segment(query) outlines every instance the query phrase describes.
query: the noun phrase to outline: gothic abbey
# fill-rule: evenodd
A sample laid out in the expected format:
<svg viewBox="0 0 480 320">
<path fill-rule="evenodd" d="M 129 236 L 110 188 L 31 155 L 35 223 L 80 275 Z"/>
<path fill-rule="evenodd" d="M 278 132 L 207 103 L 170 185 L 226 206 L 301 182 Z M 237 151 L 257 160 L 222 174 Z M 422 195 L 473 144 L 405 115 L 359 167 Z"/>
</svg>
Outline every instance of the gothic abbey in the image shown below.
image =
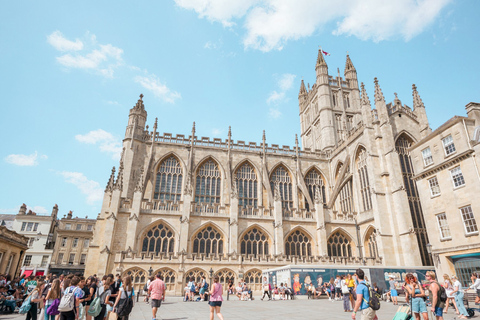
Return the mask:
<svg viewBox="0 0 480 320">
<path fill-rule="evenodd" d="M 112 169 L 86 263 L 85 274 L 126 273 L 132 275 L 136 288 L 143 287 L 148 271 L 162 271 L 169 293 L 182 294 L 186 276 L 208 275 L 210 270 L 223 277 L 243 277 L 256 291 L 261 289 L 261 270 L 290 264 L 412 266 L 433 265 L 426 250 L 427 236 L 416 185 L 410 177 L 414 175 L 408 148 L 431 132 L 423 103 L 413 84 L 413 109 L 404 104 L 397 98 L 387 104 L 376 78 L 373 108 L 363 85 L 359 88 L 356 70 L 347 54 L 344 78 L 331 76 L 320 50 L 316 63 L 316 83 L 307 89 L 302 79 L 299 95 L 299 106 L 302 149 L 297 140 L 294 148 L 267 143 L 265 134 L 261 143 L 232 141 L 230 131 L 226 140 L 196 137 L 194 125 L 190 136 L 157 133 L 156 120 L 152 131 L 146 126 L 147 114 L 141 96 L 129 115 L 118 174 Z"/>
</svg>

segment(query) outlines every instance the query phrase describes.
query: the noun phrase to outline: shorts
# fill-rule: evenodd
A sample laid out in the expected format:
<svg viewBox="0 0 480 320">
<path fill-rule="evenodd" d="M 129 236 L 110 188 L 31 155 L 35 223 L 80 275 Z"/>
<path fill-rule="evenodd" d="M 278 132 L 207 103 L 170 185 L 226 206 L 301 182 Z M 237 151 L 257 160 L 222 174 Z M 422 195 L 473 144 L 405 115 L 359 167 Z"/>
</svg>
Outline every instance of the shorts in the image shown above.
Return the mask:
<svg viewBox="0 0 480 320">
<path fill-rule="evenodd" d="M 204 294 L 206 290 L 205 288 L 201 288 L 199 292 L 199 294 Z"/>
<path fill-rule="evenodd" d="M 412 312 L 415 313 L 427 313 L 427 309 L 426 304 L 423 298 L 413 298 L 412 301 Z"/>
<path fill-rule="evenodd" d="M 362 310 L 361 309 L 362 317 L 361 315 L 361 320 L 373 320 L 376 316 L 376 312 L 370 307 Z"/>
<path fill-rule="evenodd" d="M 444 316 L 443 315 L 443 308 L 439 307 L 435 307 L 435 316 L 440 317 Z"/>
<path fill-rule="evenodd" d="M 152 308 L 159 308 L 161 306 L 162 300 L 156 299 L 151 299 L 151 300 L 150 304 Z"/>
<path fill-rule="evenodd" d="M 394 297 L 398 297 L 398 293 L 396 289 L 391 289 L 391 296 Z"/>
<path fill-rule="evenodd" d="M 480 289 L 477 289 L 476 294 L 477 292 L 477 297 L 479 297 L 480 299 Z"/>
<path fill-rule="evenodd" d="M 341 288 L 336 287 L 335 289 L 335 293 L 338 294 L 342 293 L 341 292 Z"/>
<path fill-rule="evenodd" d="M 329 289 L 325 290 L 329 293 L 331 293 L 331 290 Z"/>
<path fill-rule="evenodd" d="M 106 311 L 109 312 L 113 311 L 113 306 L 112 306 L 108 304 L 106 306 Z"/>
<path fill-rule="evenodd" d="M 222 303 L 222 301 L 209 301 L 208 304 L 212 307 L 221 307 Z"/>
</svg>

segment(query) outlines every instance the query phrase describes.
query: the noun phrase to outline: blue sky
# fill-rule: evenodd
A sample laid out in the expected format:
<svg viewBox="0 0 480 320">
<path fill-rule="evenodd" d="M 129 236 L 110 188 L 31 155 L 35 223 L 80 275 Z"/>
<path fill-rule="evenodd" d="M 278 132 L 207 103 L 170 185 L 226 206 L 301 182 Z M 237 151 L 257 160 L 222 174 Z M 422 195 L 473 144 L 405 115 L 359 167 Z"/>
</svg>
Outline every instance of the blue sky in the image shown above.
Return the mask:
<svg viewBox="0 0 480 320">
<path fill-rule="evenodd" d="M 454 115 L 465 115 L 464 106 L 471 101 L 480 102 L 479 76 L 480 26 L 477 21 L 480 5 L 479 1 L 427 0 L 353 0 L 329 1 L 297 0 L 178 0 L 169 1 L 84 1 L 75 3 L 62 1 L 4 1 L 0 15 L 0 88 L 1 100 L 0 134 L 2 138 L 0 153 L 0 213 L 16 213 L 23 202 L 39 213 L 49 213 L 54 204 L 59 204 L 60 216 L 73 209 L 74 215 L 96 217 L 112 166 L 117 166 L 129 110 L 143 92 L 150 128 L 158 116 L 159 131 L 189 135 L 194 120 L 198 136 L 226 138 L 228 126 L 232 126 L 233 139 L 259 142 L 265 129 L 269 144 L 294 145 L 294 135 L 300 132 L 297 97 L 301 79 L 312 85 L 315 80 L 315 62 L 319 45 L 332 56 L 326 57 L 330 75 L 343 74 L 347 51 L 357 70 L 359 81 L 364 82 L 371 100 L 373 96 L 373 78 L 377 77 L 387 101 L 393 101 L 395 91 L 404 104 L 412 105 L 411 86 L 415 83 L 426 107 L 432 130 Z"/>
</svg>

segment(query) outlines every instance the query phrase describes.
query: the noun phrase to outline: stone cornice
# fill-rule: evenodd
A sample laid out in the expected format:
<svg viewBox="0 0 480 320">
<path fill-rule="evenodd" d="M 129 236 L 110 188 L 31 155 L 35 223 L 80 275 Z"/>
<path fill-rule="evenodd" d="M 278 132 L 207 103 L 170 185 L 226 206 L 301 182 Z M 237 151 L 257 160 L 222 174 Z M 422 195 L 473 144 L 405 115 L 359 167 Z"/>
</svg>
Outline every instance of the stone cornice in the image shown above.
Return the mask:
<svg viewBox="0 0 480 320">
<path fill-rule="evenodd" d="M 0 241 L 4 241 L 21 248 L 25 250 L 28 249 L 28 238 L 13 231 L 8 229 L 4 226 L 0 226 Z"/>
<path fill-rule="evenodd" d="M 432 175 L 436 173 L 452 166 L 465 159 L 469 158 L 474 151 L 475 150 L 469 149 L 459 154 L 458 154 L 447 160 L 418 174 L 413 177 L 413 180 L 418 181 Z"/>
<path fill-rule="evenodd" d="M 440 254 L 447 253 L 451 254 L 456 251 L 461 251 L 465 250 L 478 249 L 480 248 L 480 243 L 475 244 L 463 245 L 457 246 L 444 248 L 440 249 L 436 249 L 432 250 L 432 253 L 436 254 Z"/>
</svg>

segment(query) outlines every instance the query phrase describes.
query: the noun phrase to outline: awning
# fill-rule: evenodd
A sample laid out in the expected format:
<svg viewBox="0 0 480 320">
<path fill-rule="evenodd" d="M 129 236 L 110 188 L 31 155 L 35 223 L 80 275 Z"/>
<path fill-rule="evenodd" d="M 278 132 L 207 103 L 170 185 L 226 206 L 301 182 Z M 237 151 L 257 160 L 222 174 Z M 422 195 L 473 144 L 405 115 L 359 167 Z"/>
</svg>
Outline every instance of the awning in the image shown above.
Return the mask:
<svg viewBox="0 0 480 320">
<path fill-rule="evenodd" d="M 33 270 L 25 270 L 23 274 L 24 275 L 26 276 L 24 277 L 29 277 L 33 272 Z"/>
<path fill-rule="evenodd" d="M 38 270 L 35 275 L 37 276 L 41 276 L 44 275 L 44 271 Z"/>
</svg>

